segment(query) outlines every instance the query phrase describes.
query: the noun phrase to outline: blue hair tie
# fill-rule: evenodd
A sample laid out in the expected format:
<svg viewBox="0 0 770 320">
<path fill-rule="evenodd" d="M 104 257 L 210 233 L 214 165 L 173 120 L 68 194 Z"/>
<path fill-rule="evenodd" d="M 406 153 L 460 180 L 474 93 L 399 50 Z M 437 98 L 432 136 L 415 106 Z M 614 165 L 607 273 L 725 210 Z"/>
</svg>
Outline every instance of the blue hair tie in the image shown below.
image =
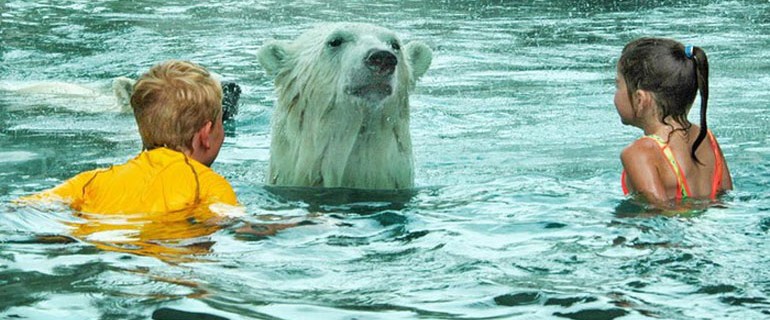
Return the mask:
<svg viewBox="0 0 770 320">
<path fill-rule="evenodd" d="M 689 45 L 685 46 L 685 54 L 687 58 L 692 59 L 693 57 L 693 47 L 692 45 Z"/>
</svg>

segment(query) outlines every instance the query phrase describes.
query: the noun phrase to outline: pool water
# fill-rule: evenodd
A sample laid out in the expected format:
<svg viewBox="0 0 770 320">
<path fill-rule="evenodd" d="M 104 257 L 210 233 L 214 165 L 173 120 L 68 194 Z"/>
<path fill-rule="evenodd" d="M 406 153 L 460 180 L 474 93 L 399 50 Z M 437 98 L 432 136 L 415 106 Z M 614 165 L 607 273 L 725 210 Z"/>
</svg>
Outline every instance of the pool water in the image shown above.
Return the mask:
<svg viewBox="0 0 770 320">
<path fill-rule="evenodd" d="M 266 319 L 765 319 L 770 317 L 770 145 L 770 7 L 769 1 L 442 1 L 225 1 L 164 1 L 8 0 L 0 2 L 0 301 L 1 319 Z M 213 168 L 232 182 L 251 222 L 303 224 L 266 237 L 249 237 L 226 227 L 207 238 L 209 248 L 169 260 L 124 250 L 110 250 L 96 242 L 71 236 L 68 226 L 80 220 L 67 209 L 18 206 L 12 200 L 54 186 L 81 171 L 127 161 L 141 149 L 133 116 L 117 112 L 109 88 L 113 77 L 138 75 L 157 62 L 171 58 L 194 60 L 242 87 L 241 108 Z M 412 95 L 412 131 L 416 162 L 416 188 L 407 192 L 380 193 L 306 189 L 273 190 L 264 185 L 269 150 L 269 124 L 275 98 L 272 80 L 256 62 L 256 51 L 269 38 L 292 39 L 311 26 L 330 21 L 368 22 L 390 28 L 406 40 L 422 40 L 434 50 L 434 62 Z M 622 125 L 613 105 L 615 64 L 624 43 L 641 36 L 665 36 L 705 48 L 711 64 L 709 124 L 719 139 L 736 187 L 718 206 L 681 216 L 649 214 L 624 198 L 620 190 L 620 150 L 642 134 L 638 129 Z M 74 83 L 94 89 L 96 96 L 25 94 L 14 89 L 42 81 Z"/>
</svg>

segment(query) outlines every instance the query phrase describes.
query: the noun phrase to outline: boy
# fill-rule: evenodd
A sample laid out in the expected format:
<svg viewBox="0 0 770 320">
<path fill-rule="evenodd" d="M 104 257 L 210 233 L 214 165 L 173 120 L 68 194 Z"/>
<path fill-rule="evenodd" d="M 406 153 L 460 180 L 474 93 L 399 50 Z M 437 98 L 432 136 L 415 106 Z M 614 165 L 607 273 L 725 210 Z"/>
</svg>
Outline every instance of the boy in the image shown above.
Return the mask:
<svg viewBox="0 0 770 320">
<path fill-rule="evenodd" d="M 136 81 L 130 103 L 134 113 L 143 144 L 143 151 L 136 157 L 123 164 L 81 173 L 54 188 L 28 198 L 26 200 L 60 199 L 89 221 L 78 225 L 73 235 L 102 240 L 109 235 L 111 240 L 116 237 L 149 250 L 143 244 L 160 240 L 176 240 L 207 235 L 217 230 L 216 223 L 222 215 L 238 213 L 227 208 L 238 205 L 236 196 L 230 184 L 221 176 L 209 168 L 216 158 L 224 140 L 222 97 L 222 87 L 204 68 L 189 62 L 171 60 L 156 65 Z M 105 219 L 91 220 L 100 217 L 113 217 L 120 213 L 119 225 Z"/>
</svg>

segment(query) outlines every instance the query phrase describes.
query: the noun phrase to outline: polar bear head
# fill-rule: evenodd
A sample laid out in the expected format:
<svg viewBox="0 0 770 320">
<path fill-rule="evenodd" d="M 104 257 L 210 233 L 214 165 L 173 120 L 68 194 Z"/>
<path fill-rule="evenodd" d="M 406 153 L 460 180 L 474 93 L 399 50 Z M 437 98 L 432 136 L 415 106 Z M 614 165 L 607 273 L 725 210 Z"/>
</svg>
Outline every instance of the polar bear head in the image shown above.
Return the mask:
<svg viewBox="0 0 770 320">
<path fill-rule="evenodd" d="M 303 85 L 311 84 L 317 90 L 311 93 L 327 98 L 337 97 L 341 99 L 359 98 L 371 104 L 378 104 L 387 98 L 397 96 L 392 94 L 398 90 L 412 89 L 415 81 L 427 71 L 432 59 L 432 51 L 423 43 L 414 41 L 404 45 L 394 33 L 384 28 L 366 24 L 355 24 L 337 23 L 313 28 L 292 42 L 272 41 L 263 46 L 258 55 L 259 61 L 268 73 L 276 75 L 276 88 L 297 91 L 291 92 L 305 96 L 311 92 L 301 91 Z M 279 92 L 279 97 L 285 96 Z"/>
<path fill-rule="evenodd" d="M 404 43 L 391 30 L 367 24 L 339 23 L 317 26 L 292 41 L 272 41 L 265 44 L 258 53 L 258 59 L 268 74 L 275 75 L 277 100 L 272 122 L 271 158 L 268 175 L 270 185 L 344 187 L 374 189 L 410 188 L 413 183 L 411 138 L 409 132 L 409 94 L 417 79 L 427 71 L 432 60 L 432 50 L 419 41 Z"/>
</svg>

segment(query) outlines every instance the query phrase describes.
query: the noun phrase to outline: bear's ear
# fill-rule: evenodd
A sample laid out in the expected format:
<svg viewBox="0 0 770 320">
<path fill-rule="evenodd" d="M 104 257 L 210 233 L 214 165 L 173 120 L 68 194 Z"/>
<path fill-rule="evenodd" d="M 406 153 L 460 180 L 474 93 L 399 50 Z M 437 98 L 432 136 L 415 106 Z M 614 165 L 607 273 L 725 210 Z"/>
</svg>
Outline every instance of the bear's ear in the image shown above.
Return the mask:
<svg viewBox="0 0 770 320">
<path fill-rule="evenodd" d="M 208 71 L 211 78 L 215 80 L 221 84 L 224 81 L 224 77 L 221 75 L 217 73 L 210 70 L 206 70 Z"/>
<path fill-rule="evenodd" d="M 133 92 L 133 87 L 135 83 L 135 80 L 124 77 L 118 77 L 113 79 L 112 88 L 118 104 L 122 111 L 127 111 L 131 110 L 130 105 L 131 96 Z"/>
<path fill-rule="evenodd" d="M 282 41 L 275 41 L 275 40 L 267 43 L 261 47 L 258 53 L 258 60 L 259 62 L 269 75 L 274 75 L 283 67 L 286 62 L 288 56 L 287 51 L 287 43 Z"/>
<path fill-rule="evenodd" d="M 432 50 L 428 46 L 423 43 L 419 41 L 412 41 L 405 45 L 405 53 L 408 60 L 409 60 L 412 67 L 413 77 L 416 80 L 426 72 L 430 66 L 432 59 Z"/>
</svg>

